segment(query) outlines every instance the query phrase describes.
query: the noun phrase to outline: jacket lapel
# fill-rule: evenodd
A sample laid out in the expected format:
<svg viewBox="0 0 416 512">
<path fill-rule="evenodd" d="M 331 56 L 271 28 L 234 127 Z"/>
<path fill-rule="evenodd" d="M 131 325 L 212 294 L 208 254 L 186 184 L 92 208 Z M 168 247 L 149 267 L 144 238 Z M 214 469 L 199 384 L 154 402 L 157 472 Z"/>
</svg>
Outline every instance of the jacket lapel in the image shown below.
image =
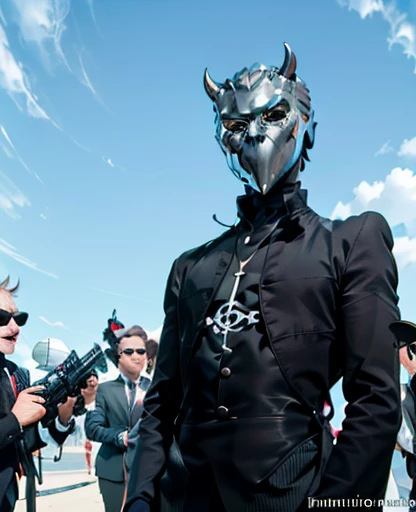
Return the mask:
<svg viewBox="0 0 416 512">
<path fill-rule="evenodd" d="M 198 296 L 190 296 L 189 302 L 193 306 L 185 309 L 183 313 L 186 317 L 183 323 L 186 327 L 186 330 L 182 332 L 181 357 L 182 383 L 187 382 L 188 366 L 196 348 L 196 342 L 199 338 L 200 331 L 204 325 L 209 307 L 232 261 L 235 249 L 236 241 L 236 236 L 230 236 L 223 241 L 221 250 L 218 252 L 214 249 L 212 253 L 208 253 L 204 259 L 204 265 L 192 269 L 188 278 L 194 280 L 196 289 L 202 290 Z M 202 282 L 206 283 L 207 276 L 211 276 L 208 287 L 200 285 Z M 212 267 L 216 270 L 212 273 L 207 270 L 210 266 L 210 258 Z M 189 321 L 189 314 L 193 315 L 194 321 Z"/>
<path fill-rule="evenodd" d="M 129 407 L 125 390 L 125 382 L 120 374 L 114 383 L 114 388 L 113 393 L 114 391 L 115 399 L 114 404 L 119 404 L 119 406 L 122 411 L 123 416 L 125 417 L 126 425 L 130 424 L 129 423 Z"/>
</svg>

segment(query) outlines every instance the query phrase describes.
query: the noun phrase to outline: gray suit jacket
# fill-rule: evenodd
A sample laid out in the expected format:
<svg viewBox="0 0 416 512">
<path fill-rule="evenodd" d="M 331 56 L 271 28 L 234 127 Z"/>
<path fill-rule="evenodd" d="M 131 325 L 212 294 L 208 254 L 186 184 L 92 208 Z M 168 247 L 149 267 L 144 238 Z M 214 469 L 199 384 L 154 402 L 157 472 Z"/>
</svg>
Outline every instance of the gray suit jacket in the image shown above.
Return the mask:
<svg viewBox="0 0 416 512">
<path fill-rule="evenodd" d="M 130 423 L 141 414 L 141 411 L 135 410 L 142 407 L 137 406 L 130 418 L 127 397 L 125 391 L 125 383 L 120 375 L 116 380 L 106 382 L 99 385 L 96 397 L 96 409 L 88 412 L 85 421 L 85 429 L 87 438 L 93 441 L 102 443 L 96 458 L 96 475 L 101 478 L 107 479 L 116 482 L 124 482 L 125 478 L 123 463 L 124 454 L 126 450 L 125 446 L 120 444 L 118 440 L 118 435 L 126 430 L 130 430 L 134 425 Z M 147 379 L 141 377 L 140 386 L 143 389 L 147 389 L 148 385 Z"/>
</svg>

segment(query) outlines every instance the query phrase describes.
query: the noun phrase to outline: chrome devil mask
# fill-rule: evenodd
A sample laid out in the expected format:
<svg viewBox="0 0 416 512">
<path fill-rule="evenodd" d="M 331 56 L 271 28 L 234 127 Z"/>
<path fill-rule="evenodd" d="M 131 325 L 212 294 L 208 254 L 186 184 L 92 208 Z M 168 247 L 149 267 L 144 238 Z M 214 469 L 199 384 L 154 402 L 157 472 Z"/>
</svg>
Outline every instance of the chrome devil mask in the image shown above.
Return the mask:
<svg viewBox="0 0 416 512">
<path fill-rule="evenodd" d="M 281 68 L 271 67 L 255 64 L 249 69 L 245 68 L 220 85 L 213 81 L 206 69 L 204 79 L 205 90 L 214 103 L 216 130 L 216 138 L 226 156 L 228 165 L 237 178 L 264 195 L 293 169 L 303 169 L 303 158 L 307 159 L 307 150 L 313 146 L 315 126 L 308 89 L 305 84 L 296 74 L 296 57 L 285 42 L 285 59 Z"/>
</svg>

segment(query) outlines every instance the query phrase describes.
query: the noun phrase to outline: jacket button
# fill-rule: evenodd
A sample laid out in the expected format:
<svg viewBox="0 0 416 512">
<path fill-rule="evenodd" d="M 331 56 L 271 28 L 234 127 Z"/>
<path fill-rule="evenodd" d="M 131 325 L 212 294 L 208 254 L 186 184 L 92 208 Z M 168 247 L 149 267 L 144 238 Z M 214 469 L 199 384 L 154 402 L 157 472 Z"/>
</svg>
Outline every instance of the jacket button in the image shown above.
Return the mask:
<svg viewBox="0 0 416 512">
<path fill-rule="evenodd" d="M 13 435 L 11 434 L 10 434 L 6 437 L 10 440 L 13 439 Z"/>
<path fill-rule="evenodd" d="M 217 413 L 220 418 L 224 419 L 228 418 L 229 410 L 224 406 L 219 406 L 217 409 Z"/>
<path fill-rule="evenodd" d="M 228 378 L 231 374 L 232 373 L 230 368 L 226 367 L 225 367 L 221 369 L 221 376 L 224 378 Z"/>
</svg>

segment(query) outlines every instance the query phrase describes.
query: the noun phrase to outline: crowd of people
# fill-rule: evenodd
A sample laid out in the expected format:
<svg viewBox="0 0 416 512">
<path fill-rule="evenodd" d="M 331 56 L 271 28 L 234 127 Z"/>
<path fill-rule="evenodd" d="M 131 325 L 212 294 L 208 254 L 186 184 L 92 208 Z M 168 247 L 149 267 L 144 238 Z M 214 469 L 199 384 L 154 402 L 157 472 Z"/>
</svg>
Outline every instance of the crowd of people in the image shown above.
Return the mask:
<svg viewBox="0 0 416 512">
<path fill-rule="evenodd" d="M 215 112 L 216 138 L 234 175 L 244 184 L 245 194 L 237 198 L 238 222 L 214 240 L 184 253 L 174 261 L 167 283 L 164 302 L 165 318 L 158 351 L 141 327 L 124 328 L 113 319 L 109 322 L 107 358 L 119 368 L 117 379 L 99 384 L 93 401 L 93 390 L 84 390 L 85 430 L 88 441 L 101 443 L 96 459 L 96 472 L 106 512 L 301 512 L 309 509 L 381 511 L 396 441 L 408 459 L 409 472 L 413 470 L 414 424 L 405 410 L 403 424 L 399 378 L 399 347 L 404 365 L 413 360 L 412 344 L 416 339 L 416 325 L 399 320 L 396 265 L 392 254 L 393 237 L 385 218 L 372 211 L 342 221 L 322 218 L 307 205 L 307 191 L 300 188 L 299 176 L 314 144 L 316 126 L 309 89 L 297 73 L 297 59 L 289 46 L 285 44 L 285 60 L 280 68 L 255 64 L 219 84 L 205 71 L 204 86 Z M 30 453 L 41 445 L 34 435 L 47 405 L 34 387 L 30 388 L 27 373 L 8 360 L 28 315 L 17 310 L 8 278 L 0 286 L 0 512 L 12 512 L 17 496 L 16 474 L 31 475 Z M 49 433 L 62 444 L 73 429 L 74 399 L 69 399 L 58 408 Z M 334 434 L 331 424 L 334 412 L 330 390 L 342 378 L 346 407 L 341 430 Z"/>
<path fill-rule="evenodd" d="M 138 422 L 142 412 L 144 395 L 149 386 L 156 358 L 158 344 L 155 340 L 149 339 L 145 330 L 136 325 L 128 329 L 120 329 L 114 334 L 117 339 L 112 360 L 117 366 L 120 375 L 117 379 L 99 384 L 99 374 L 94 368 L 87 377 L 77 397 L 70 397 L 58 408 L 55 420 L 48 428 L 49 434 L 60 447 L 78 427 L 85 435 L 84 444 L 87 470 L 90 475 L 93 468 L 93 445 L 100 445 L 95 461 L 95 469 L 106 512 L 120 511 L 125 498 L 126 480 L 131 459 L 127 449 L 134 450 L 138 434 Z M 45 399 L 35 393 L 41 390 L 41 386 L 30 386 L 30 373 L 5 357 L 13 355 L 20 331 L 28 319 L 28 314 L 19 311 L 15 305 L 14 298 L 19 286 L 10 287 L 8 277 L 0 283 L 0 512 L 12 512 L 18 497 L 18 479 L 24 475 L 27 479 L 26 499 L 29 512 L 35 509 L 35 478 L 37 471 L 32 455 L 47 444 L 40 437 L 38 425 L 45 414 Z"/>
</svg>

